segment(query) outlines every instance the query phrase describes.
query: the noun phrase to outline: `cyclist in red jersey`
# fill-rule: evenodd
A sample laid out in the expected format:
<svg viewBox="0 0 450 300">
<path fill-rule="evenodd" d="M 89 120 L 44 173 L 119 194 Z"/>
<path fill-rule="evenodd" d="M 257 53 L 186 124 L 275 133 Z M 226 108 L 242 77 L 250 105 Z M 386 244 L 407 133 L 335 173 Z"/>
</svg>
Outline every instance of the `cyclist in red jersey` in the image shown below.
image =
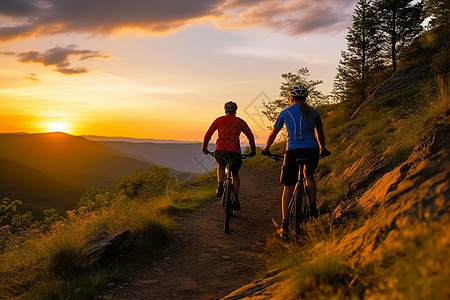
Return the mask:
<svg viewBox="0 0 450 300">
<path fill-rule="evenodd" d="M 206 133 L 203 141 L 202 150 L 204 153 L 208 153 L 207 147 L 212 136 L 217 129 L 218 133 L 218 138 L 216 143 L 216 147 L 214 155 L 217 163 L 217 173 L 218 187 L 216 191 L 216 196 L 221 197 L 223 193 L 223 183 L 225 175 L 225 167 L 227 161 L 232 161 L 231 170 L 236 202 L 235 203 L 235 210 L 240 210 L 240 204 L 238 200 L 238 196 L 240 184 L 239 170 L 242 165 L 240 142 L 239 138 L 241 133 L 245 134 L 249 140 L 251 153 L 248 156 L 252 156 L 256 155 L 256 149 L 254 136 L 248 125 L 243 119 L 236 117 L 237 105 L 234 101 L 230 101 L 224 104 L 225 116 L 218 117 L 211 125 Z"/>
</svg>

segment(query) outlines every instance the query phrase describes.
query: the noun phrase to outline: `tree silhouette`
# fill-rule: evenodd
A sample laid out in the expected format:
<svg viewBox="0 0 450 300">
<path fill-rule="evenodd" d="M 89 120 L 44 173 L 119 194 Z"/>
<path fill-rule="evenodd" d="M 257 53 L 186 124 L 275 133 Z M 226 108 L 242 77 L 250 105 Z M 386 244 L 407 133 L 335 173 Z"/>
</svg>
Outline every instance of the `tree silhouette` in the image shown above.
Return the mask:
<svg viewBox="0 0 450 300">
<path fill-rule="evenodd" d="M 305 67 L 306 68 L 301 68 L 295 73 L 290 72 L 282 74 L 284 80 L 281 84 L 280 89 L 280 98 L 268 102 L 264 102 L 263 105 L 265 109 L 261 112 L 271 121 L 275 121 L 281 111 L 282 110 L 290 105 L 289 100 L 289 90 L 292 86 L 297 85 L 303 85 L 308 89 L 309 93 L 307 102 L 314 106 L 328 104 L 330 101 L 329 97 L 324 95 L 321 91 L 317 90 L 317 86 L 324 82 L 321 80 L 313 80 L 309 79 L 309 69 Z"/>
<path fill-rule="evenodd" d="M 337 68 L 337 74 L 335 80 L 333 93 L 340 100 L 344 99 L 351 103 L 355 102 L 359 103 L 364 102 L 367 98 L 370 90 L 376 82 L 376 72 L 383 67 L 383 62 L 380 57 L 381 45 L 381 38 L 377 31 L 377 23 L 376 14 L 371 0 L 358 0 L 353 16 L 353 22 L 346 37 L 347 41 L 347 50 L 341 52 L 341 59 Z"/>
<path fill-rule="evenodd" d="M 381 44 L 384 56 L 386 58 L 390 57 L 393 71 L 397 71 L 397 61 L 399 52 L 415 37 L 422 31 L 423 14 L 422 14 L 424 5 L 422 1 L 412 5 L 413 0 L 377 0 L 374 4 L 377 10 L 378 30 L 382 39 L 382 43 Z"/>
<path fill-rule="evenodd" d="M 432 67 L 436 74 L 448 74 L 450 67 L 450 56 L 448 50 L 450 46 L 450 2 L 447 0 L 427 0 L 425 8 L 425 16 L 430 18 L 429 24 L 431 31 L 432 37 L 440 51 L 433 55 L 432 62 Z"/>
</svg>

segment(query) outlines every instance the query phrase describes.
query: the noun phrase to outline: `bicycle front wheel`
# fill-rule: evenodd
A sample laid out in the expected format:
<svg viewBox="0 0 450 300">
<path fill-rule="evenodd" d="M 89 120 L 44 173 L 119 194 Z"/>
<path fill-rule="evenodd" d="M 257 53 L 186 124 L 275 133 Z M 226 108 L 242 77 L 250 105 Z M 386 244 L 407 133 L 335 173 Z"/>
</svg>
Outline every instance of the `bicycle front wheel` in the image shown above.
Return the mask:
<svg viewBox="0 0 450 300">
<path fill-rule="evenodd" d="M 225 223 L 224 230 L 227 234 L 229 232 L 229 228 L 230 218 L 232 215 L 234 211 L 233 202 L 233 186 L 228 180 L 225 184 L 224 188 L 225 216 Z"/>
<path fill-rule="evenodd" d="M 303 208 L 303 198 L 307 196 L 306 195 L 305 190 L 303 184 L 297 184 L 296 189 L 294 194 L 295 206 L 295 231 L 297 236 L 301 235 L 301 229 L 302 223 L 304 219 Z"/>
</svg>

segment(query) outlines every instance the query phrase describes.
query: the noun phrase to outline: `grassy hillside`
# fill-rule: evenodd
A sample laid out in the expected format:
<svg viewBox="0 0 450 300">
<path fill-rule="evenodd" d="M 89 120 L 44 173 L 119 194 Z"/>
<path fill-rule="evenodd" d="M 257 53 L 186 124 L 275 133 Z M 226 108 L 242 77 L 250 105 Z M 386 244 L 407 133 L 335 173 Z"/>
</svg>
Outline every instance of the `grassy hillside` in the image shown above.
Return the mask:
<svg viewBox="0 0 450 300">
<path fill-rule="evenodd" d="M 92 189 L 83 196 L 80 202 L 80 207 L 70 212 L 68 217 L 48 224 L 45 231 L 34 229 L 27 229 L 14 234 L 10 229 L 15 225 L 0 227 L 0 299 L 92 299 L 102 291 L 108 283 L 119 279 L 153 258 L 167 244 L 169 231 L 174 226 L 173 217 L 182 215 L 207 201 L 214 199 L 213 192 L 215 184 L 214 178 L 207 175 L 190 182 L 184 182 L 181 186 L 170 176 L 167 168 L 153 166 L 147 172 L 137 171 L 132 175 L 119 178 L 117 194 L 98 189 Z M 87 242 L 97 236 L 112 236 L 119 231 L 128 230 L 129 234 L 123 243 L 124 247 L 104 252 L 101 260 L 93 262 L 98 252 L 97 244 L 93 249 Z"/>
<path fill-rule="evenodd" d="M 350 107 L 344 103 L 320 108 L 327 140 L 327 146 L 332 152 L 331 156 L 320 161 L 317 174 L 318 188 L 319 219 L 308 223 L 304 235 L 296 242 L 286 244 L 279 241 L 269 241 L 268 273 L 263 281 L 268 286 L 263 290 L 259 289 L 254 295 L 264 295 L 263 299 L 446 299 L 450 294 L 448 283 L 450 279 L 449 241 L 448 234 L 450 230 L 449 204 L 450 148 L 450 85 L 448 76 L 435 76 L 429 73 L 427 67 L 414 67 L 407 70 L 401 70 L 377 87 L 372 98 L 358 107 Z M 248 162 L 254 166 L 279 172 L 280 164 L 276 165 L 269 158 L 257 157 Z M 231 295 L 246 294 L 248 298 L 256 284 L 262 287 L 259 281 Z M 284 144 L 277 144 L 271 152 L 283 152 Z"/>
<path fill-rule="evenodd" d="M 6 159 L 0 158 L 1 171 L 0 174 L 0 199 L 7 198 L 14 200 L 18 199 L 22 201 L 23 205 L 19 208 L 18 212 L 31 211 L 34 217 L 41 218 L 44 210 L 54 208 L 60 213 L 64 213 L 66 210 L 74 208 L 84 193 L 83 189 L 68 184 L 46 175 L 40 171 L 20 163 Z"/>
<path fill-rule="evenodd" d="M 31 167 L 39 170 L 45 174 L 72 185 L 81 187 L 94 186 L 101 188 L 110 189 L 113 182 L 116 177 L 130 174 L 136 169 L 146 170 L 150 165 L 149 163 L 127 157 L 109 148 L 81 137 L 77 137 L 62 133 L 46 133 L 42 134 L 0 134 L 0 157 L 27 165 Z"/>
</svg>

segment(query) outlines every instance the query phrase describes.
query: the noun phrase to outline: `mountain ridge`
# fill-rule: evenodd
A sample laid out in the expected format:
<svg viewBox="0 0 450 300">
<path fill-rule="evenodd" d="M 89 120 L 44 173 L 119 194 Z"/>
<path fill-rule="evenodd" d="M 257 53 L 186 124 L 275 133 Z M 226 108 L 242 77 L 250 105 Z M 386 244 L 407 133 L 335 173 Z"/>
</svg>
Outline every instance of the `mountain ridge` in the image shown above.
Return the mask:
<svg viewBox="0 0 450 300">
<path fill-rule="evenodd" d="M 60 211 L 74 208 L 81 195 L 91 186 L 111 191 L 114 182 L 117 177 L 130 175 L 137 169 L 145 171 L 150 167 L 150 163 L 126 156 L 121 153 L 107 147 L 96 142 L 90 141 L 82 137 L 74 136 L 64 133 L 39 133 L 37 134 L 0 134 L 0 152 L 2 180 L 1 198 L 9 198 L 13 200 L 20 200 L 24 203 L 23 207 L 27 207 L 37 213 L 37 207 L 45 209 L 56 208 Z M 19 192 L 17 186 L 20 182 L 25 184 Z M 21 173 L 24 179 L 19 179 Z"/>
<path fill-rule="evenodd" d="M 23 213 L 30 210 L 35 217 L 41 218 L 45 209 L 55 208 L 62 215 L 67 209 L 75 207 L 84 192 L 83 188 L 74 186 L 49 176 L 36 169 L 24 164 L 11 160 L 0 158 L 1 171 L 0 174 L 0 199 L 7 198 L 11 200 L 19 200 L 23 203 L 18 208 L 18 212 Z M 58 198 L 58 201 L 53 200 Z"/>
</svg>

